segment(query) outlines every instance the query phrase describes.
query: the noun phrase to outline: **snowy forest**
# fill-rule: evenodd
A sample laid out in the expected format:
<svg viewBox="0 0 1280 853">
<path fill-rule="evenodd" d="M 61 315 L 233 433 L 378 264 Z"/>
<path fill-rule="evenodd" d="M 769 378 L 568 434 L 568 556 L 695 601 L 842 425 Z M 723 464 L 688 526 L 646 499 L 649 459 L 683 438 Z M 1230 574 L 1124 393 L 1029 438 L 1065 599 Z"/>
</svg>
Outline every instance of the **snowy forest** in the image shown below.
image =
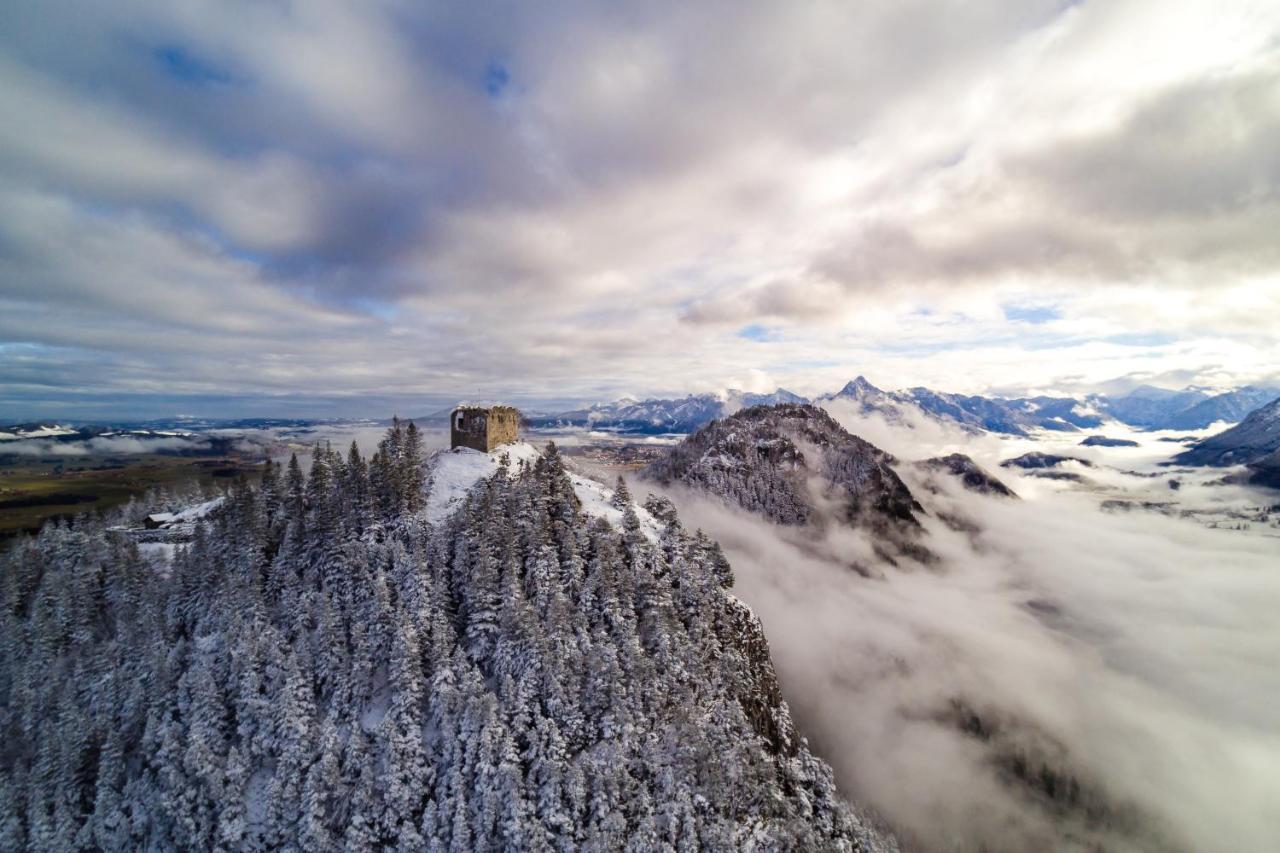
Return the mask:
<svg viewBox="0 0 1280 853">
<path fill-rule="evenodd" d="M 395 424 L 369 459 L 317 447 L 309 467 L 268 463 L 259 484 L 240 480 L 169 560 L 160 560 L 117 531 L 146 513 L 145 501 L 108 517 L 84 516 L 11 543 L 0 557 L 0 850 L 424 850 L 893 850 L 897 847 L 839 799 L 828 768 L 796 733 L 781 699 L 759 620 L 729 593 L 733 573 L 716 543 L 683 527 L 668 500 L 650 497 L 644 507 L 659 529 L 643 529 L 624 485 L 613 495 L 622 520 L 617 527 L 583 512 L 562 458 L 551 444 L 535 462 L 501 467 L 473 487 L 457 511 L 433 525 L 422 510 L 431 475 L 416 428 Z"/>
</svg>

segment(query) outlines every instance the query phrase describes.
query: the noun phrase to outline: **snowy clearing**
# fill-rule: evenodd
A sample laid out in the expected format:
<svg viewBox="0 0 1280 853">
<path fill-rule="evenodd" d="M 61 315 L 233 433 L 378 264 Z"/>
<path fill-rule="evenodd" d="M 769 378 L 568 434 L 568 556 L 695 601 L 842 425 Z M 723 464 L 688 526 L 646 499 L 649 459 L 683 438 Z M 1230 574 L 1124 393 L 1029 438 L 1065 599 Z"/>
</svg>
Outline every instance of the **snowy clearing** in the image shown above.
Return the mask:
<svg viewBox="0 0 1280 853">
<path fill-rule="evenodd" d="M 521 462 L 533 463 L 541 454 L 533 445 L 526 442 L 518 442 L 487 453 L 468 448 L 458 448 L 438 451 L 428 460 L 427 481 L 426 519 L 433 524 L 438 524 L 448 517 L 461 503 L 474 485 L 497 471 L 502 457 L 508 456 L 511 474 L 517 473 Z"/>
</svg>

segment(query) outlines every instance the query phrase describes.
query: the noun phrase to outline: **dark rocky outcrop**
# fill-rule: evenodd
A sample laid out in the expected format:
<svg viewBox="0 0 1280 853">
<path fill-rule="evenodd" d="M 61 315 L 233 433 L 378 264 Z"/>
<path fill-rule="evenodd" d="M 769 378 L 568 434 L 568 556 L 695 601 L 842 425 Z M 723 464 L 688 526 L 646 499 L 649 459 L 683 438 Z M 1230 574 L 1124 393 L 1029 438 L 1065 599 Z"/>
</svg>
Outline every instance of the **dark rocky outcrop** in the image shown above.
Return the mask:
<svg viewBox="0 0 1280 853">
<path fill-rule="evenodd" d="M 1091 435 L 1079 443 L 1083 446 L 1116 447 L 1139 447 L 1140 443 L 1136 441 L 1125 439 L 1114 438 L 1101 435 Z"/>
<path fill-rule="evenodd" d="M 978 465 L 966 454 L 954 453 L 947 456 L 933 458 L 917 462 L 917 466 L 929 471 L 944 472 L 958 477 L 967 489 L 983 494 L 1017 498 L 1016 494 L 1007 486 Z"/>
<path fill-rule="evenodd" d="M 1006 460 L 1001 463 L 1001 467 L 1010 468 L 1018 468 L 1029 470 L 1054 468 L 1066 462 L 1076 462 L 1087 467 L 1092 467 L 1092 463 L 1076 457 L 1044 453 L 1039 451 L 1032 451 L 1017 457 Z"/>
</svg>

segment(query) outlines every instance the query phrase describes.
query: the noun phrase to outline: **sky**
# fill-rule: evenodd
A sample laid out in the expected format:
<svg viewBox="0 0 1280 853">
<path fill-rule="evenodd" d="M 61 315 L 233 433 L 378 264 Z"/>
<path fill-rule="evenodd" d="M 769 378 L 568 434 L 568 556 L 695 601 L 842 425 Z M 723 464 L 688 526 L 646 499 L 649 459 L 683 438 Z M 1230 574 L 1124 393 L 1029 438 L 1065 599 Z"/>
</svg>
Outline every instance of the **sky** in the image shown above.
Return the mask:
<svg viewBox="0 0 1280 853">
<path fill-rule="evenodd" d="M 538 404 L 735 389 L 822 393 L 861 373 L 886 389 L 918 385 L 965 393 L 1081 392 L 1139 384 L 1229 386 L 1280 378 L 1280 4 L 1245 0 L 924 2 L 478 3 L 192 0 L 90 4 L 11 0 L 0 20 L 0 417 L 416 415 L 464 397 Z"/>
</svg>

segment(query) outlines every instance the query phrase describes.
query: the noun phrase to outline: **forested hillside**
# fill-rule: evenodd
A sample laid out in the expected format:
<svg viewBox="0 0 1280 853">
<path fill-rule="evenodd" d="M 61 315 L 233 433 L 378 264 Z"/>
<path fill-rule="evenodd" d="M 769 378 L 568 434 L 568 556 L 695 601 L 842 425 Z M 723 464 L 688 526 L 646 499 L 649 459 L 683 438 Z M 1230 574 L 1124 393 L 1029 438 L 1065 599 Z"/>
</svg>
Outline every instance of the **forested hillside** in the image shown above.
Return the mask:
<svg viewBox="0 0 1280 853">
<path fill-rule="evenodd" d="M 922 509 L 893 469 L 894 457 L 847 431 L 822 409 L 805 403 L 752 407 L 707 424 L 642 471 L 644 476 L 662 485 L 676 484 L 704 491 L 784 525 L 801 525 L 822 522 L 822 504 L 831 504 L 840 521 L 864 523 L 882 531 L 914 528 L 919 524 L 914 514 Z"/>
<path fill-rule="evenodd" d="M 240 482 L 168 562 L 145 556 L 108 518 L 60 524 L 12 544 L 0 558 L 0 850 L 153 849 L 439 850 L 894 849 L 839 801 L 827 767 L 797 737 L 780 697 L 759 621 L 727 592 L 733 574 L 716 544 L 682 528 L 670 503 L 652 498 L 647 508 L 663 529 L 647 536 L 625 494 L 616 497 L 622 520 L 618 528 L 584 514 L 555 448 L 533 463 L 487 477 L 438 525 L 425 520 L 422 452 L 416 430 L 396 426 L 370 460 L 317 448 L 308 477 L 296 466 L 270 466 L 259 487 Z"/>
</svg>

